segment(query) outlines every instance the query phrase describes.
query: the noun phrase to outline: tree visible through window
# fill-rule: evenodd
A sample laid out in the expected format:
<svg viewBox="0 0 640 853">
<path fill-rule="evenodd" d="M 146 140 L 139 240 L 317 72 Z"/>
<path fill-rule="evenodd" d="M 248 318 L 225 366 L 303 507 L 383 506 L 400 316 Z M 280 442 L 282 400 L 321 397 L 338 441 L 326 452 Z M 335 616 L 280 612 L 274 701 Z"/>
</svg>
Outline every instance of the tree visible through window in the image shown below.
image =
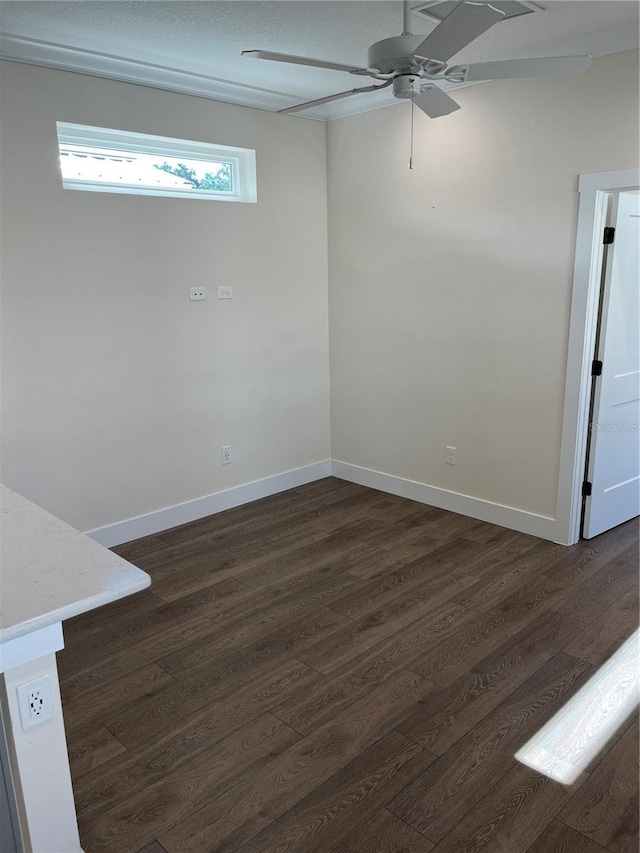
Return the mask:
<svg viewBox="0 0 640 853">
<path fill-rule="evenodd" d="M 257 201 L 255 151 L 246 149 L 103 128 L 98 128 L 57 122 L 63 188 L 94 191 L 250 202 Z"/>
<path fill-rule="evenodd" d="M 154 164 L 154 167 L 175 176 L 182 178 L 196 189 L 213 190 L 223 192 L 230 192 L 232 189 L 232 181 L 231 164 L 227 163 L 221 165 L 215 173 L 207 172 L 200 178 L 197 177 L 196 170 L 187 166 L 183 163 L 178 163 L 177 166 L 173 166 L 166 161 L 161 164 Z"/>
<path fill-rule="evenodd" d="M 152 154 L 123 151 L 116 152 L 103 148 L 68 144 L 61 147 L 61 167 L 64 178 L 112 184 L 120 184 L 132 186 L 176 188 L 184 190 L 202 190 L 229 193 L 233 191 L 233 171 L 231 163 L 169 158 Z"/>
</svg>

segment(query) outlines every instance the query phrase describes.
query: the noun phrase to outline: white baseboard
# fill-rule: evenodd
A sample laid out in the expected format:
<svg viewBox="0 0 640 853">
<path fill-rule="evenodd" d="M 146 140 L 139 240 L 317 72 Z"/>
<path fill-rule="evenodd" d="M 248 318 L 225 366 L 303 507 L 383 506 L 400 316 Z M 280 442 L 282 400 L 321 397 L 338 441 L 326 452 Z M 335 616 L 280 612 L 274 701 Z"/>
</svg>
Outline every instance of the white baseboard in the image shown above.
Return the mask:
<svg viewBox="0 0 640 853">
<path fill-rule="evenodd" d="M 392 494 L 552 541 L 556 541 L 557 524 L 555 519 L 421 483 L 337 460 L 326 460 L 232 488 L 89 531 L 88 535 L 107 548 L 150 535 L 317 480 L 332 476 Z"/>
<path fill-rule="evenodd" d="M 162 531 L 192 521 L 308 483 L 331 476 L 331 460 L 325 460 L 225 490 L 89 531 L 86 534 L 105 547 L 111 547 Z"/>
<path fill-rule="evenodd" d="M 336 460 L 332 460 L 331 473 L 335 477 L 443 509 L 552 541 L 556 541 L 556 519 L 540 515 L 403 478 Z"/>
</svg>

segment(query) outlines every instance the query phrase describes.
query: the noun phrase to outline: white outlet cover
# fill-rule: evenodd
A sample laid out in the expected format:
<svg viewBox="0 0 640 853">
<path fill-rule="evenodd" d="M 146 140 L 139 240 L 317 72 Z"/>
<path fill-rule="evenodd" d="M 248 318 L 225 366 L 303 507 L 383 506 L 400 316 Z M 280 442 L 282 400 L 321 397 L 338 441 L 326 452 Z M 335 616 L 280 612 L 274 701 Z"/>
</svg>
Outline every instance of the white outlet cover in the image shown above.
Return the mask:
<svg viewBox="0 0 640 853">
<path fill-rule="evenodd" d="M 53 702 L 51 690 L 51 682 L 48 674 L 16 687 L 18 699 L 21 722 L 24 731 L 52 719 L 54 715 L 53 710 Z"/>
<path fill-rule="evenodd" d="M 197 301 L 206 300 L 206 288 L 202 287 L 190 287 L 189 290 L 189 295 L 190 301 Z"/>
</svg>

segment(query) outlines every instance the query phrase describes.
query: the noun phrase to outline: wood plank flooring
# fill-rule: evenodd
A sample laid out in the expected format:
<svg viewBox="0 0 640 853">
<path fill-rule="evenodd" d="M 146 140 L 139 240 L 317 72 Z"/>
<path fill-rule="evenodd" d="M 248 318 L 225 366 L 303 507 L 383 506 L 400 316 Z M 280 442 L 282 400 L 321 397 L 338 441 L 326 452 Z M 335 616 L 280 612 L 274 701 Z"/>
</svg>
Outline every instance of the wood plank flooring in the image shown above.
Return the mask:
<svg viewBox="0 0 640 853">
<path fill-rule="evenodd" d="M 64 624 L 66 648 L 57 656 L 82 844 L 86 853 L 503 853 L 631 853 L 638 850 L 638 718 L 626 722 L 573 786 L 561 785 L 519 763 L 513 754 L 566 703 L 638 626 L 638 520 L 570 548 L 330 478 L 122 546 L 114 550 L 152 575 L 152 589 Z"/>
</svg>

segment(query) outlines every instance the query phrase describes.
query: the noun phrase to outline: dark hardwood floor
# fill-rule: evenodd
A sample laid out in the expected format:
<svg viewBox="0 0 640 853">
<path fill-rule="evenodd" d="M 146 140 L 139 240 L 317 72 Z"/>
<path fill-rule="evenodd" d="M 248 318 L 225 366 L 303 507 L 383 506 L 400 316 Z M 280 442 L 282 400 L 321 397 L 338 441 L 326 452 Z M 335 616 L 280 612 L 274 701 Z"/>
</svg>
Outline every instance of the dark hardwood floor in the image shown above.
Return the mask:
<svg viewBox="0 0 640 853">
<path fill-rule="evenodd" d="M 64 624 L 66 647 L 59 655 L 59 669 L 81 838 L 86 853 L 536 853 L 635 853 L 638 849 L 638 718 L 628 719 L 574 785 L 561 785 L 519 763 L 513 756 L 596 672 L 638 625 L 638 522 L 632 521 L 593 540 L 569 548 L 334 479 L 327 479 L 114 549 L 152 575 L 151 589 Z"/>
</svg>

